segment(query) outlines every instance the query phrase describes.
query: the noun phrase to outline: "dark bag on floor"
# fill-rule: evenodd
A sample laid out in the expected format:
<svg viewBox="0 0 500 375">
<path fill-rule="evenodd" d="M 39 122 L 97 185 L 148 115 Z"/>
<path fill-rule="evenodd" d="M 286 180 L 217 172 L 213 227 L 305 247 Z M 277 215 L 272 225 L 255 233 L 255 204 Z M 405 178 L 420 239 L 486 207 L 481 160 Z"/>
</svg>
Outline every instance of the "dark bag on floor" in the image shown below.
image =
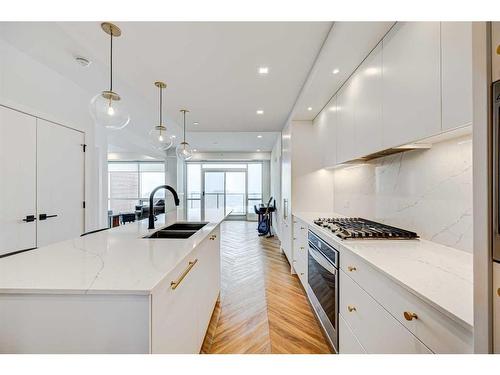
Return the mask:
<svg viewBox="0 0 500 375">
<path fill-rule="evenodd" d="M 268 202 L 267 206 L 266 211 L 262 216 L 262 218 L 258 225 L 258 233 L 264 235 L 268 233 L 270 229 L 270 217 L 269 208 L 272 200 L 272 196 Z"/>
</svg>

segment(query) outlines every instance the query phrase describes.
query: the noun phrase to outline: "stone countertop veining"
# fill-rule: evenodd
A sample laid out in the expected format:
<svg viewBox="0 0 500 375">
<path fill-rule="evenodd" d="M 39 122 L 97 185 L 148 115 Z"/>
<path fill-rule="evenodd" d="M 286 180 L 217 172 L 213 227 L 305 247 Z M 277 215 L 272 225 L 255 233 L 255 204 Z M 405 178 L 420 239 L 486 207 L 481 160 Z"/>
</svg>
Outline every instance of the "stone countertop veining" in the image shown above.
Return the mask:
<svg viewBox="0 0 500 375">
<path fill-rule="evenodd" d="M 337 247 L 341 254 L 344 248 L 360 257 L 394 281 L 454 320 L 470 328 L 473 328 L 473 259 L 472 254 L 426 240 L 342 240 L 330 232 L 314 224 L 313 219 L 320 217 L 338 217 L 345 216 L 334 213 L 316 212 L 297 212 L 292 215 L 306 222 L 312 229 L 323 237 L 327 237 Z"/>
<path fill-rule="evenodd" d="M 202 242 L 212 230 L 224 220 L 226 216 L 222 211 L 216 210 L 207 214 L 208 224 L 188 239 L 143 239 L 148 234 L 178 221 L 184 221 L 185 214 L 183 210 L 179 209 L 163 215 L 158 215 L 154 230 L 148 230 L 148 223 L 147 219 L 81 237 L 60 242 L 22 253 L 0 259 L 0 293 L 39 293 L 62 294 L 147 294 Z"/>
</svg>

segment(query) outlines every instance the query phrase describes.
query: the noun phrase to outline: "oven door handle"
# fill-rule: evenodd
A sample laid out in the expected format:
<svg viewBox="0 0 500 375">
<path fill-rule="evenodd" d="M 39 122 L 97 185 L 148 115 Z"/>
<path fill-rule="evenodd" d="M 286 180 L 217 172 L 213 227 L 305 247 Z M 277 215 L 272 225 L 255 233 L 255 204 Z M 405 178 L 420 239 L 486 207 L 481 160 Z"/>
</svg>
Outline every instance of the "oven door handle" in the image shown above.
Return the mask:
<svg viewBox="0 0 500 375">
<path fill-rule="evenodd" d="M 336 275 L 337 271 L 335 267 L 317 250 L 313 248 L 311 244 L 309 244 L 309 253 L 314 260 L 321 266 L 328 271 L 333 274 Z"/>
</svg>

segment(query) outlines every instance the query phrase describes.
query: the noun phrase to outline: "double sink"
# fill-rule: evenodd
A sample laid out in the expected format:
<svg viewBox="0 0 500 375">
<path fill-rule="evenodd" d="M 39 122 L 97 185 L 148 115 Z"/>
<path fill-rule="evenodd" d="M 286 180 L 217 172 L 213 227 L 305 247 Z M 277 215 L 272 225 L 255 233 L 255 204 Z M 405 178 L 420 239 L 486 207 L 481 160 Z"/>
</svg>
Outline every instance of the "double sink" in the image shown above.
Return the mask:
<svg viewBox="0 0 500 375">
<path fill-rule="evenodd" d="M 151 234 L 144 237 L 144 238 L 148 238 L 159 239 L 159 238 L 166 239 L 186 239 L 190 237 L 209 223 L 207 222 L 178 222 L 171 225 L 161 229 Z"/>
</svg>

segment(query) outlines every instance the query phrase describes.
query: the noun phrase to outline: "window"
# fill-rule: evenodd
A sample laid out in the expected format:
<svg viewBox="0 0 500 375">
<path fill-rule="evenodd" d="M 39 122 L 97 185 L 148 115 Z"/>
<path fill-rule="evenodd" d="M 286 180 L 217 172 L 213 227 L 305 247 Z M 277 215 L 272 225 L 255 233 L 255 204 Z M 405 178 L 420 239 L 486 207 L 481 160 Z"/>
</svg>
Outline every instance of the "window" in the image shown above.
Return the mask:
<svg viewBox="0 0 500 375">
<path fill-rule="evenodd" d="M 254 205 L 262 204 L 262 163 L 254 163 L 252 164 L 248 164 L 248 208 L 247 206 L 248 213 L 254 212 Z"/>
<path fill-rule="evenodd" d="M 150 193 L 155 187 L 165 184 L 165 166 L 163 162 L 108 162 L 108 209 L 113 211 L 114 214 L 129 212 L 135 212 L 135 206 L 143 203 L 147 205 Z M 155 199 L 163 198 L 165 194 L 163 189 L 156 194 Z"/>
<path fill-rule="evenodd" d="M 188 162 L 186 166 L 186 204 L 189 215 L 193 218 L 203 217 L 201 209 L 225 208 L 226 212 L 231 211 L 231 215 L 238 216 L 256 217 L 253 206 L 262 203 L 263 185 L 263 162 Z"/>
</svg>

